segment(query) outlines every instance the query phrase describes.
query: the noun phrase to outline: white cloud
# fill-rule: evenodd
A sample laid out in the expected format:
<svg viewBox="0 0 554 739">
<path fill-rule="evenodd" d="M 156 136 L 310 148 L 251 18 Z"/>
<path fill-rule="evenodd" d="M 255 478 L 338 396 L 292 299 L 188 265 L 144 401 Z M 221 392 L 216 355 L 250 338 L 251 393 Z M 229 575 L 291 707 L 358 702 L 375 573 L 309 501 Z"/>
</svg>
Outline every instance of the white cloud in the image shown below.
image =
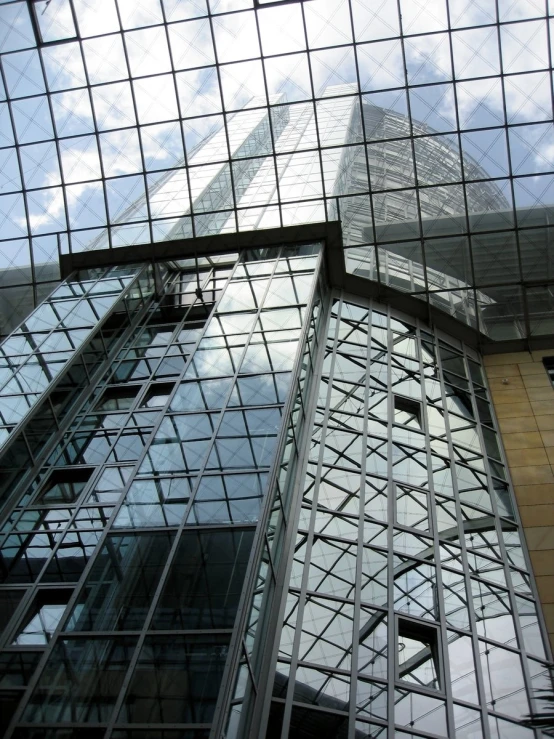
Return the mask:
<svg viewBox="0 0 554 739">
<path fill-rule="evenodd" d="M 213 64 L 215 58 L 209 20 L 197 19 L 171 26 L 169 32 L 177 83 L 177 101 L 172 74 L 129 82 L 122 38 L 127 42 L 132 74 L 168 73 L 170 62 L 164 28 L 141 28 L 163 21 L 159 2 L 120 1 L 125 34 L 118 34 L 114 0 L 75 0 L 80 30 L 86 36 L 108 32 L 112 35 L 84 40 L 85 59 L 91 83 L 99 86 L 93 88 L 94 113 L 100 130 L 106 175 L 112 177 L 140 172 L 142 162 L 133 99 L 134 93 L 140 124 L 160 124 L 160 135 L 153 128 L 141 130 L 142 147 L 150 168 L 176 165 L 182 155 L 179 131 L 174 123 L 162 124 L 178 117 L 196 117 L 184 126 L 187 142 L 200 140 L 222 124 L 219 82 L 216 70 L 187 67 Z M 482 78 L 456 85 L 460 122 L 471 127 L 502 124 L 505 97 L 509 120 L 524 122 L 550 119 L 552 108 L 548 75 L 538 71 L 530 75 L 507 77 L 504 88 L 495 80 Z M 304 100 L 311 92 L 300 6 L 290 5 L 259 10 L 264 53 L 301 52 L 297 55 L 266 62 L 269 94 L 285 92 L 291 101 Z M 42 50 L 49 64 L 51 89 L 62 90 L 54 99 L 58 131 L 61 135 L 87 133 L 92 123 L 88 92 L 73 89 L 87 83 L 76 44 L 69 43 Z M 547 64 L 545 27 L 541 19 L 502 27 L 501 50 L 505 71 L 517 72 L 540 69 Z M 404 86 L 404 63 L 401 44 L 396 39 L 358 46 L 359 73 L 365 91 L 400 88 Z M 454 59 L 457 76 L 474 77 L 497 74 L 500 66 L 496 29 L 472 28 L 454 33 Z M 447 34 L 439 34 L 408 38 L 405 45 L 410 83 L 451 81 L 451 61 Z M 69 139 L 61 145 L 64 182 L 73 184 L 67 193 L 69 205 L 98 189 L 94 181 L 101 176 L 100 161 L 94 137 Z M 309 43 L 314 47 L 351 43 L 353 34 L 347 0 L 318 0 L 304 5 Z M 252 10 L 214 19 L 217 53 L 221 62 L 242 60 L 259 55 L 257 31 Z M 265 88 L 260 61 L 223 65 L 220 69 L 226 107 L 239 108 L 256 97 L 265 98 Z M 396 35 L 400 21 L 395 3 L 385 0 L 369 4 L 363 0 L 352 0 L 357 41 L 365 42 Z M 355 68 L 349 47 L 313 52 L 312 69 L 317 94 L 336 82 L 356 82 Z M 413 34 L 447 30 L 445 0 L 401 0 L 403 32 Z M 59 187 L 30 217 L 32 229 L 47 230 L 50 217 L 53 229 L 63 221 L 64 204 Z M 450 0 L 453 27 L 468 27 L 491 21 L 484 9 L 469 0 Z M 509 16 L 501 20 L 519 21 L 540 16 L 539 0 L 520 0 L 509 5 Z M 534 143 L 536 166 L 552 161 L 554 154 L 551 140 L 544 137 Z M 455 112 L 451 96 L 444 95 L 436 113 L 454 123 Z M 58 184 L 58 173 L 53 170 L 42 179 L 46 187 Z M 235 0 L 221 0 L 217 12 L 238 8 Z M 198 14 L 193 6 L 180 17 Z M 179 151 L 177 160 L 170 154 Z"/>
</svg>

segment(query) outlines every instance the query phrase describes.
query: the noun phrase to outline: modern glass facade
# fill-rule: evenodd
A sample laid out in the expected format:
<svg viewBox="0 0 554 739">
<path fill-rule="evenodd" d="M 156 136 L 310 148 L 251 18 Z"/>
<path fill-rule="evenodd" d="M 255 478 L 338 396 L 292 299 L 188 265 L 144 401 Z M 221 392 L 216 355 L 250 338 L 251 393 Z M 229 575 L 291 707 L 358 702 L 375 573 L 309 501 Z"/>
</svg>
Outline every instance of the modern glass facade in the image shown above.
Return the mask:
<svg viewBox="0 0 554 739">
<path fill-rule="evenodd" d="M 2 346 L 5 369 L 18 383 L 25 367 L 34 368 L 34 403 L 7 427 L 2 456 L 4 519 L 0 552 L 3 634 L 0 651 L 3 730 L 9 739 L 240 737 L 534 737 L 521 722 L 542 703 L 539 691 L 548 687 L 548 649 L 501 446 L 478 354 L 457 340 L 369 299 L 332 291 L 326 285 L 323 243 L 300 243 L 173 262 L 106 268 L 74 274 Z"/>
<path fill-rule="evenodd" d="M 478 356 L 450 338 L 436 336 L 382 306 L 338 296 L 333 300 L 320 372 L 316 412 L 301 490 L 302 496 L 278 646 L 268 737 L 297 736 L 415 737 L 431 735 L 465 737 L 531 737 L 533 733 L 506 720 L 528 714 L 528 690 L 546 676 L 542 641 L 505 469 Z"/>
<path fill-rule="evenodd" d="M 0 334 L 0 458 L 0 734 L 17 739 L 539 739 L 524 720 L 543 706 L 551 655 L 479 349 L 546 347 L 554 332 L 552 252 L 553 179 L 552 4 L 541 0 L 386 0 L 380 4 L 360 0 L 0 0 Z"/>
<path fill-rule="evenodd" d="M 299 430 L 299 408 L 291 403 L 291 389 L 306 380 L 296 367 L 299 348 L 305 345 L 315 298 L 322 247 L 316 244 L 231 255 L 194 272 L 157 267 L 158 294 L 154 295 L 151 265 L 79 274 L 66 282 L 3 346 L 3 357 L 15 367 L 14 383 L 34 359 L 38 400 L 25 418 L 6 429 L 4 502 L 10 512 L 2 532 L 0 594 L 4 624 L 2 689 L 4 731 L 27 685 L 33 685 L 31 696 L 23 701 L 18 734 L 56 736 L 93 730 L 97 736 L 127 724 L 175 724 L 209 734 L 256 530 L 278 451 L 282 469 L 286 469 L 291 450 L 283 443 L 282 424 Z M 72 353 L 58 352 L 66 363 L 56 372 L 54 337 L 67 342 L 72 336 L 75 313 L 82 323 L 98 305 L 110 308 Z M 69 375 L 78 389 L 63 405 L 59 400 Z M 36 330 L 53 315 L 55 326 L 41 344 Z M 9 355 L 30 345 L 38 347 L 30 357 Z M 32 447 L 38 424 L 49 435 Z M 26 465 L 14 452 L 27 448 Z M 65 415 L 52 415 L 52 406 L 63 407 Z M 135 676 L 126 688 L 125 676 L 130 668 Z M 53 368 L 49 383 L 42 380 L 47 368 Z"/>
<path fill-rule="evenodd" d="M 552 232 L 553 181 L 552 4 L 547 0 L 433 0 L 432 4 L 411 0 L 320 0 L 263 2 L 257 0 L 8 0 L 0 4 L 0 305 L 12 304 L 1 330 L 6 335 L 55 285 L 58 255 L 96 249 L 155 243 L 182 236 L 241 231 L 342 219 L 348 265 L 380 285 L 393 285 L 458 318 L 493 340 L 539 340 L 552 333 Z"/>
</svg>

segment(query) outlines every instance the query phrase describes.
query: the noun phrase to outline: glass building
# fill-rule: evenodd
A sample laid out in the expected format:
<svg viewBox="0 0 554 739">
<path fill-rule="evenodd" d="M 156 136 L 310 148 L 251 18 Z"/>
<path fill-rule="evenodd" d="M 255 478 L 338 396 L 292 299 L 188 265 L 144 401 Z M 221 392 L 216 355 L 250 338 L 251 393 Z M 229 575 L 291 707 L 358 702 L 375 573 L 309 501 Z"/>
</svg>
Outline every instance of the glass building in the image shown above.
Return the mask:
<svg viewBox="0 0 554 739">
<path fill-rule="evenodd" d="M 543 710 L 551 685 L 552 589 L 554 477 L 554 398 L 549 376 L 554 355 L 552 6 L 538 0 L 383 0 L 50 0 L 0 1 L 0 458 L 0 730 L 9 739 L 539 739 L 527 719 Z M 534 494 L 545 522 L 530 524 L 521 496 Z"/>
</svg>

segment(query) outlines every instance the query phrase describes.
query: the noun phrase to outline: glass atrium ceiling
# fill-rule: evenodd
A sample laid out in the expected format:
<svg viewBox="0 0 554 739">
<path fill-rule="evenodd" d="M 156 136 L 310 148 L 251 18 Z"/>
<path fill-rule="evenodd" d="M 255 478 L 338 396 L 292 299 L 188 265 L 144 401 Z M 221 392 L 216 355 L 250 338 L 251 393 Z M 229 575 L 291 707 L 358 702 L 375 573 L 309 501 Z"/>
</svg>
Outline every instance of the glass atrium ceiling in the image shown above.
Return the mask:
<svg viewBox="0 0 554 739">
<path fill-rule="evenodd" d="M 0 309 L 17 314 L 17 304 L 32 306 L 52 289 L 60 253 L 118 247 L 212 233 L 342 219 L 348 270 L 422 297 L 494 338 L 508 339 L 553 333 L 554 263 L 551 226 L 554 222 L 554 145 L 552 68 L 554 3 L 543 0 L 321 0 L 264 3 L 260 0 L 0 0 Z M 7 315 L 0 333 L 12 328 Z"/>
</svg>

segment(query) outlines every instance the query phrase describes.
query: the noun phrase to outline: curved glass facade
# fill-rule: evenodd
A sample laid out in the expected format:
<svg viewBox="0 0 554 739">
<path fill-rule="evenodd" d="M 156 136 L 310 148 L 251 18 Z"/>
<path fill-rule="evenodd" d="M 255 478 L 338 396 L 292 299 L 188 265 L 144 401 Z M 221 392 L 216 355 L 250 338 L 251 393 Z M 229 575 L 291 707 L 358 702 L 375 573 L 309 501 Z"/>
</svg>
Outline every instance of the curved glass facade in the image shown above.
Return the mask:
<svg viewBox="0 0 554 739">
<path fill-rule="evenodd" d="M 277 658 L 256 686 L 263 696 L 265 675 L 273 686 L 267 737 L 384 737 L 389 736 L 532 737 L 533 731 L 509 722 L 530 714 L 528 699 L 548 675 L 537 612 L 504 459 L 478 354 L 446 336 L 433 336 L 427 329 L 381 305 L 345 295 L 332 299 L 324 355 L 320 360 L 315 418 L 299 483 L 303 498 L 292 505 L 294 531 L 284 578 L 287 585 L 279 613 L 271 623 L 277 628 Z M 235 718 L 239 737 L 244 727 Z"/>
<path fill-rule="evenodd" d="M 540 739 L 525 719 L 543 708 L 551 656 L 479 349 L 545 348 L 554 334 L 553 0 L 0 0 L 0 336 L 0 464 L 0 733 L 14 739 Z M 537 431 L 544 467 L 551 477 L 549 443 Z"/>
</svg>

